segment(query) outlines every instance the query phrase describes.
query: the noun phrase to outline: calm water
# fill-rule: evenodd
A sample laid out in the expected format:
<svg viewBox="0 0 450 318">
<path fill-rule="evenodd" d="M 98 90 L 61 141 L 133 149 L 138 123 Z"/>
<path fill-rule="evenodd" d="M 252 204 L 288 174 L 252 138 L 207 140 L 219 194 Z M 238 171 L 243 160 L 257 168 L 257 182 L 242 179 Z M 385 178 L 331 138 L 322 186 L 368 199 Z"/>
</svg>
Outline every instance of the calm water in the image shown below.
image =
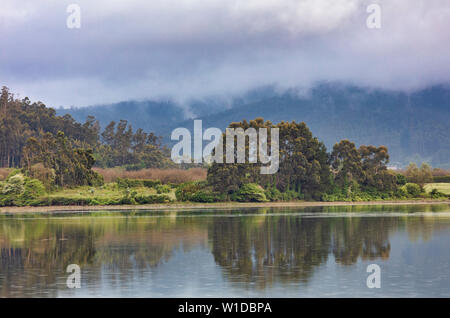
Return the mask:
<svg viewBox="0 0 450 318">
<path fill-rule="evenodd" d="M 121 213 L 110 211 L 92 213 L 18 216 L 0 216 L 0 297 L 90 297 L 94 296 L 127 297 L 320 297 L 450 297 L 450 205 L 330 207 L 322 208 L 214 210 Z M 81 269 L 81 289 L 69 289 L 66 284 L 68 264 L 78 264 Z M 381 289 L 369 289 L 366 284 L 368 264 L 378 264 L 381 269 Z"/>
</svg>

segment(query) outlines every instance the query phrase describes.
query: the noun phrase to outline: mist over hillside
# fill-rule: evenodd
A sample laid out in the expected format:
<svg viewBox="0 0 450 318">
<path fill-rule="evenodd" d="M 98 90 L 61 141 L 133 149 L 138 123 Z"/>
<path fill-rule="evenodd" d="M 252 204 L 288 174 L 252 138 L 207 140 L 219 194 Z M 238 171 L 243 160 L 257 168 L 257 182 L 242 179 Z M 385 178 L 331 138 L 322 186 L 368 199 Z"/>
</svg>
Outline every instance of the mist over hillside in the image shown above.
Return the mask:
<svg viewBox="0 0 450 318">
<path fill-rule="evenodd" d="M 177 127 L 193 128 L 193 118 L 203 119 L 203 128 L 216 127 L 223 129 L 231 122 L 260 117 L 273 122 L 290 121 L 305 122 L 316 136 L 325 143 L 328 149 L 341 139 L 348 139 L 360 144 L 386 145 L 391 155 L 391 165 L 403 166 L 412 161 L 419 162 L 426 161 L 437 167 L 450 168 L 450 90 L 448 86 L 435 86 L 411 93 L 371 89 L 334 83 L 317 85 L 305 95 L 300 95 L 292 91 L 279 94 L 269 87 L 251 92 L 241 97 L 230 100 L 200 100 L 183 107 L 171 102 L 154 102 L 150 101 L 138 102 L 130 101 L 117 104 L 58 110 L 58 114 L 70 113 L 76 120 L 83 122 L 88 115 L 94 115 L 101 123 L 103 127 L 112 120 L 127 119 L 135 128 L 142 128 L 148 131 L 153 131 L 162 136 L 166 142 L 170 142 L 170 132 Z"/>
</svg>

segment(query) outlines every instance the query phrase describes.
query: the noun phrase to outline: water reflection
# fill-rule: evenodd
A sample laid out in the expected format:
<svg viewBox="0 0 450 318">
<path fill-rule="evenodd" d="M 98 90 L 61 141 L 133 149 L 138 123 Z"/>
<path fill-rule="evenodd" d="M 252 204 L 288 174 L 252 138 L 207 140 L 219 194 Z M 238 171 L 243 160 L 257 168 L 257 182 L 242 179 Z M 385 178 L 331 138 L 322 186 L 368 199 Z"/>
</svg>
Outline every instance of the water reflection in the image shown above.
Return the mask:
<svg viewBox="0 0 450 318">
<path fill-rule="evenodd" d="M 158 213 L 138 213 L 130 215 L 104 212 L 104 214 L 18 217 L 0 216 L 0 297 L 43 296 L 48 297 L 57 296 L 59 290 L 65 290 L 66 268 L 69 264 L 79 264 L 84 271 L 89 271 L 89 286 L 97 286 L 104 282 L 106 273 L 111 286 L 119 288 L 135 278 L 146 280 L 146 273 L 163 268 L 173 259 L 175 253 L 188 254 L 195 248 L 208 251 L 227 282 L 236 288 L 266 290 L 277 284 L 286 285 L 296 283 L 307 284 L 314 275 L 317 269 L 331 261 L 337 265 L 350 267 L 359 261 L 372 260 L 389 260 L 393 249 L 389 236 L 399 233 L 407 233 L 409 244 L 429 240 L 437 233 L 449 233 L 450 217 L 443 213 L 418 213 L 428 210 L 432 212 L 449 212 L 448 205 L 429 205 L 425 206 L 340 207 L 293 209 L 251 209 L 244 211 L 232 211 L 208 212 L 202 211 Z M 175 284 L 168 274 L 167 284 Z M 394 216 L 381 212 L 397 212 Z"/>
<path fill-rule="evenodd" d="M 331 244 L 330 223 L 325 219 L 305 219 L 297 217 L 283 216 L 256 216 L 243 219 L 229 218 L 217 218 L 212 224 L 210 234 L 212 245 L 212 253 L 217 264 L 223 267 L 224 272 L 228 279 L 240 283 L 254 283 L 259 288 L 264 288 L 271 285 L 275 281 L 307 281 L 311 275 L 314 268 L 327 260 Z"/>
</svg>

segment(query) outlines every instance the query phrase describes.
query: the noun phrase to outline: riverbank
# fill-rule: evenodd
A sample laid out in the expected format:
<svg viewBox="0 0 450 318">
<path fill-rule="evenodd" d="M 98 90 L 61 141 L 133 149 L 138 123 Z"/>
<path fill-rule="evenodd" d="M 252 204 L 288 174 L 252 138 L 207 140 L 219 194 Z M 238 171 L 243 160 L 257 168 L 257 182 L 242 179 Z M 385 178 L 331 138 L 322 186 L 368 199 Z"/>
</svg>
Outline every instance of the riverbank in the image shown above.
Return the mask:
<svg viewBox="0 0 450 318">
<path fill-rule="evenodd" d="M 137 210 L 148 210 L 205 209 L 225 209 L 248 208 L 271 208 L 284 207 L 288 208 L 305 207 L 349 206 L 370 205 L 409 205 L 432 204 L 450 204 L 450 200 L 416 199 L 418 200 L 400 200 L 345 202 L 344 201 L 334 202 L 310 202 L 304 201 L 282 202 L 254 202 L 246 203 L 232 202 L 210 203 L 180 203 L 154 204 L 132 205 L 124 205 L 112 206 L 108 205 L 86 206 L 49 206 L 27 207 L 4 207 L 0 208 L 0 214 L 42 213 L 69 212 L 97 211 L 104 210 L 124 211 Z"/>
</svg>

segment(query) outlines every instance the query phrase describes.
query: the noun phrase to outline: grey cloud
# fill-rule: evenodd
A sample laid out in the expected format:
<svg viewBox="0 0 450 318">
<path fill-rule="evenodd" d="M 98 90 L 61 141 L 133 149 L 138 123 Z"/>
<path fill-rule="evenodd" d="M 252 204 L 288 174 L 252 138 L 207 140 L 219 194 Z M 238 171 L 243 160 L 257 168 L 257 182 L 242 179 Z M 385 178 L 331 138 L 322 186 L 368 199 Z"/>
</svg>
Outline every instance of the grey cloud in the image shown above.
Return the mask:
<svg viewBox="0 0 450 318">
<path fill-rule="evenodd" d="M 450 81 L 450 45 L 448 37 L 450 26 L 450 3 L 446 0 L 386 0 L 382 1 L 334 0 L 206 0 L 98 1 L 3 0 L 0 6 L 0 35 L 2 42 L 0 53 L 0 74 L 4 84 L 22 95 L 41 100 L 51 106 L 79 106 L 132 99 L 169 98 L 182 102 L 192 98 L 200 98 L 215 95 L 235 95 L 263 85 L 274 85 L 281 89 L 293 87 L 308 87 L 318 81 L 344 81 L 366 86 L 406 90 L 413 90 L 424 86 Z M 380 3 L 382 10 L 382 28 L 378 30 L 367 29 L 365 22 L 367 17 L 366 6 L 372 2 Z M 66 29 L 66 6 L 74 2 L 78 3 L 82 11 L 82 27 L 78 30 Z"/>
</svg>

